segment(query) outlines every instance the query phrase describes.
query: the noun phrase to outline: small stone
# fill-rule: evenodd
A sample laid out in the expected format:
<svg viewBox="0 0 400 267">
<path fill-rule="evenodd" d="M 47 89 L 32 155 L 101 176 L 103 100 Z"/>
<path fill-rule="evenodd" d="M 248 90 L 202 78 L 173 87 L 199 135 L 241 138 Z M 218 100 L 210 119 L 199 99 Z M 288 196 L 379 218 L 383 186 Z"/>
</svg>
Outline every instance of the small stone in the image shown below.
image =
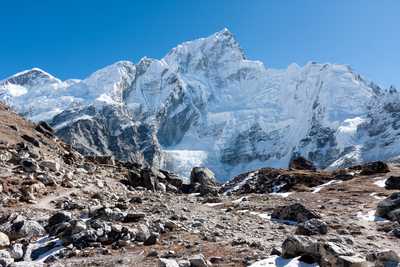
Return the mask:
<svg viewBox="0 0 400 267">
<path fill-rule="evenodd" d="M 9 252 L 11 256 L 14 260 L 19 260 L 23 258 L 24 257 L 24 253 L 23 246 L 21 243 L 15 243 L 9 248 Z"/>
<path fill-rule="evenodd" d="M 10 241 L 8 236 L 5 233 L 1 232 L 0 233 L 0 249 L 7 247 L 10 245 Z"/>
<path fill-rule="evenodd" d="M 41 161 L 39 165 L 41 166 L 39 167 L 45 168 L 49 170 L 54 172 L 58 172 L 60 169 L 60 165 L 57 161 L 53 160 L 43 160 L 45 161 Z"/>
</svg>

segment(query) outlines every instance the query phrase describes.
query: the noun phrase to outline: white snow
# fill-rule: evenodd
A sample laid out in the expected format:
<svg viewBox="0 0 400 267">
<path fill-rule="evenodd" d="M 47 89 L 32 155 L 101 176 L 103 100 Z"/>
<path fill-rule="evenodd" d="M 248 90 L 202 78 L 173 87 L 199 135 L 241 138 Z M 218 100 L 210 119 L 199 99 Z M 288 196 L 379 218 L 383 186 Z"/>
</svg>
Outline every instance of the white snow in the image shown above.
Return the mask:
<svg viewBox="0 0 400 267">
<path fill-rule="evenodd" d="M 275 267 L 273 266 L 280 267 L 316 267 L 320 265 L 316 264 L 309 264 L 299 261 L 299 257 L 290 259 L 286 259 L 282 257 L 278 256 L 271 256 L 263 260 L 258 261 L 250 265 L 249 267 Z"/>
<path fill-rule="evenodd" d="M 381 197 L 377 195 L 379 193 L 374 192 L 370 194 L 370 196 L 375 197 L 373 198 L 380 200 L 385 198 L 383 197 Z"/>
<path fill-rule="evenodd" d="M 379 187 L 380 187 L 384 188 L 385 187 L 385 183 L 387 179 L 381 179 L 383 180 L 379 180 L 373 183 Z"/>
<path fill-rule="evenodd" d="M 269 195 L 282 197 L 285 198 L 291 195 L 293 192 L 282 192 L 280 193 L 270 193 Z"/>
<path fill-rule="evenodd" d="M 357 212 L 356 216 L 360 219 L 365 221 L 374 222 L 380 221 L 384 221 L 387 220 L 383 218 L 375 215 L 375 210 L 372 210 L 365 214 L 361 212 Z"/>
<path fill-rule="evenodd" d="M 332 180 L 328 182 L 318 186 L 314 187 L 314 191 L 313 189 L 312 193 L 316 193 L 320 192 L 321 188 L 322 190 L 323 188 L 333 184 L 338 184 L 343 182 L 339 180 Z"/>
</svg>

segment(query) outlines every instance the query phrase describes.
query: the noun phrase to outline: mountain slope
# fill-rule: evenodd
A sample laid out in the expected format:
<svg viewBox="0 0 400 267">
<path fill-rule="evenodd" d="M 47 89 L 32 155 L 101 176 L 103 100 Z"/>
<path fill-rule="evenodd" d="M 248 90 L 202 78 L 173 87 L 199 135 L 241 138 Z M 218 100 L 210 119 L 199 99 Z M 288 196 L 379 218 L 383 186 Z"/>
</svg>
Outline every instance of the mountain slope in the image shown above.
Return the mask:
<svg viewBox="0 0 400 267">
<path fill-rule="evenodd" d="M 98 154 L 112 154 L 121 159 L 138 159 L 176 171 L 187 177 L 193 165 L 207 165 L 223 180 L 244 171 L 265 166 L 286 167 L 293 156 L 302 155 L 312 160 L 320 168 L 331 168 L 376 159 L 387 159 L 400 155 L 400 148 L 396 143 L 398 94 L 396 90 L 385 91 L 356 74 L 350 67 L 342 65 L 309 63 L 302 67 L 293 64 L 284 70 L 268 69 L 260 62 L 247 59 L 232 33 L 225 29 L 208 37 L 184 43 L 173 49 L 161 60 L 143 58 L 137 65 L 126 61 L 119 62 L 98 71 L 82 81 L 61 81 L 39 70 L 29 78 L 20 73 L 0 83 L 0 97 L 32 120 L 47 119 L 57 130 L 59 135 L 82 152 Z"/>
</svg>

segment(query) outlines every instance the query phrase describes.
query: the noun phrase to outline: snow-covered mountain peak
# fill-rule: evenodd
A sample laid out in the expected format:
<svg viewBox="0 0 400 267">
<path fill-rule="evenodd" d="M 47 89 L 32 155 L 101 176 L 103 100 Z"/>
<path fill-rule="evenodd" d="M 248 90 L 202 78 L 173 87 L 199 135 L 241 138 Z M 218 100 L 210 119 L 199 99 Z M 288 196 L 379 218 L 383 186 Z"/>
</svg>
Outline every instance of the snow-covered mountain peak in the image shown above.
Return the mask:
<svg viewBox="0 0 400 267">
<path fill-rule="evenodd" d="M 239 44 L 235 39 L 232 33 L 225 29 L 210 36 L 183 43 L 174 48 L 165 56 L 163 60 L 174 69 L 184 73 L 196 70 L 204 70 L 215 64 L 220 65 L 230 62 L 238 62 L 244 60 L 245 56 Z"/>
<path fill-rule="evenodd" d="M 61 83 L 61 81 L 52 75 L 38 68 L 31 68 L 33 69 L 26 70 L 13 75 L 10 77 L 0 82 L 0 84 L 12 84 L 16 85 L 33 87 L 34 86 L 40 86 L 47 83 Z"/>
</svg>

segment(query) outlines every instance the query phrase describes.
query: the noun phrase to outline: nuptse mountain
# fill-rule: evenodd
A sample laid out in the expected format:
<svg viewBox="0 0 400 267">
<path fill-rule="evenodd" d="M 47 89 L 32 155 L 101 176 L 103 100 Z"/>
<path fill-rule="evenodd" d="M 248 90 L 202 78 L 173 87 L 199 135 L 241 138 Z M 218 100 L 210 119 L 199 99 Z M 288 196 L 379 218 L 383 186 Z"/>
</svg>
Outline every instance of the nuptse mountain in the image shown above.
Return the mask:
<svg viewBox="0 0 400 267">
<path fill-rule="evenodd" d="M 187 176 L 194 165 L 204 165 L 212 169 L 221 180 L 251 169 L 268 166 L 286 168 L 293 155 L 302 155 L 314 162 L 320 168 L 332 168 L 374 160 L 386 160 L 400 156 L 400 103 L 399 94 L 394 87 L 384 90 L 353 72 L 351 68 L 343 65 L 308 63 L 303 67 L 293 64 L 283 70 L 270 69 L 258 61 L 248 60 L 232 34 L 226 29 L 211 36 L 182 44 L 173 49 L 161 60 L 143 58 L 137 65 L 127 61 L 121 61 L 97 71 L 84 80 L 70 80 L 62 81 L 39 69 L 32 69 L 14 75 L 0 82 L 0 99 L 33 121 L 46 120 L 56 129 L 58 136 L 82 152 L 92 154 L 111 154 L 120 159 L 147 162 Z"/>
</svg>

